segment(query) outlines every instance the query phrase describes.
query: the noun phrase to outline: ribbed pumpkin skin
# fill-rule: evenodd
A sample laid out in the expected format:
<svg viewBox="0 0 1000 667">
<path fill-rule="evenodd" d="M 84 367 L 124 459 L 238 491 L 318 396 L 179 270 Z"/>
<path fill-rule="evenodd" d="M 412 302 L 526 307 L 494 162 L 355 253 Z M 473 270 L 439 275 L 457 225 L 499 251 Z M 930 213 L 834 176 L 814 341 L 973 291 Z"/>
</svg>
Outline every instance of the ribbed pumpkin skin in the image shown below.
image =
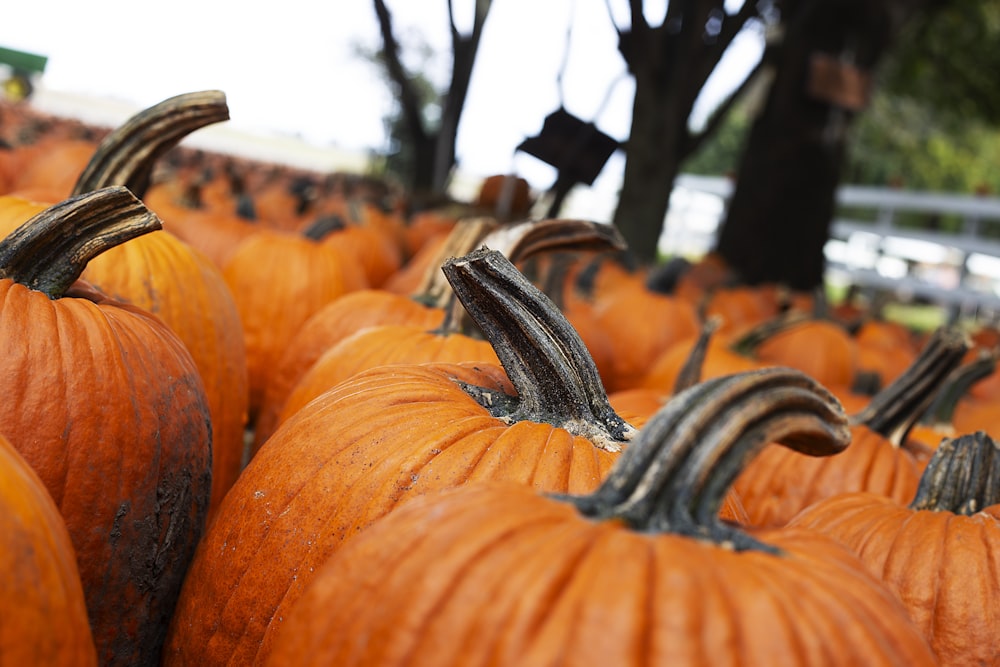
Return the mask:
<svg viewBox="0 0 1000 667">
<path fill-rule="evenodd" d="M 786 366 L 801 370 L 825 385 L 831 387 L 849 387 L 852 383 L 858 368 L 858 355 L 854 341 L 842 326 L 823 320 L 811 320 L 793 326 L 770 337 L 756 348 L 755 357 L 764 364 Z"/>
<path fill-rule="evenodd" d="M 42 665 L 60 667 L 97 665 L 97 659 L 86 610 L 83 591 L 72 545 L 62 516 L 37 475 L 6 438 L 0 435 L 0 534 L 4 535 L 0 548 L 0 603 L 3 609 L 3 621 L 0 625 L 0 665 Z"/>
<path fill-rule="evenodd" d="M 995 665 L 1000 654 L 1000 505 L 994 505 L 968 517 L 949 512 L 915 511 L 897 502 L 872 494 L 845 494 L 814 505 L 795 518 L 794 525 L 817 530 L 839 541 L 857 554 L 873 575 L 881 579 L 901 599 L 944 665 Z"/>
<path fill-rule="evenodd" d="M 223 276 L 233 295 L 243 328 L 248 370 L 250 420 L 252 424 L 263 401 L 265 387 L 286 346 L 307 319 L 324 305 L 355 288 L 348 275 L 356 269 L 334 249 L 295 235 L 261 230 L 238 246 L 223 270 Z"/>
<path fill-rule="evenodd" d="M 782 558 L 759 551 L 737 552 L 681 536 L 634 533 L 618 522 L 585 520 L 571 506 L 540 497 L 528 489 L 481 485 L 418 498 L 403 506 L 348 543 L 325 564 L 285 622 L 266 665 L 378 665 L 382 667 L 449 667 L 480 665 L 529 667 L 561 664 L 623 667 L 657 665 L 936 665 L 925 643 L 889 591 L 878 587 L 847 550 L 811 531 L 774 531 L 755 535 L 787 552 Z"/>
<path fill-rule="evenodd" d="M 289 396 L 279 418 L 278 425 L 319 395 L 360 372 L 378 366 L 397 363 L 425 363 L 429 362 L 454 363 L 481 361 L 498 365 L 500 361 L 489 342 L 458 334 L 443 336 L 416 326 L 398 325 L 387 325 L 367 328 L 346 338 L 326 351 L 302 377 Z"/>
<path fill-rule="evenodd" d="M 621 288 L 595 302 L 595 315 L 598 325 L 610 332 L 613 350 L 608 371 L 602 370 L 604 382 L 609 392 L 637 387 L 653 362 L 671 346 L 681 341 L 696 336 L 700 328 L 699 319 L 695 308 L 686 301 L 650 292 L 639 286 Z"/>
<path fill-rule="evenodd" d="M 271 435 L 277 426 L 279 416 L 288 397 L 302 377 L 324 352 L 355 332 L 370 326 L 392 324 L 413 324 L 430 328 L 440 325 L 444 317 L 443 310 L 423 305 L 409 297 L 382 290 L 365 289 L 347 293 L 319 309 L 305 321 L 282 353 L 265 389 L 263 403 L 256 421 L 254 451 Z"/>
<path fill-rule="evenodd" d="M 805 456 L 781 447 L 769 446 L 750 462 L 734 484 L 745 505 L 752 526 L 782 526 L 801 510 L 818 501 L 840 493 L 852 491 L 869 491 L 903 503 L 909 502 L 916 491 L 920 476 L 931 452 L 915 452 L 907 448 L 892 446 L 885 438 L 863 425 L 854 426 L 850 447 L 835 456 L 820 458 Z"/>
<path fill-rule="evenodd" d="M 209 501 L 211 462 L 210 419 L 204 389 L 193 360 L 177 336 L 159 320 L 140 309 L 110 301 L 78 282 L 80 289 L 56 300 L 8 280 L 0 280 L 0 377 L 6 378 L 7 399 L 0 404 L 0 429 L 37 472 L 62 513 L 74 545 L 101 664 L 155 664 L 186 568 L 202 529 Z M 86 293 L 89 298 L 67 298 Z"/>
<path fill-rule="evenodd" d="M 241 470 L 244 452 L 244 434 L 248 408 L 247 365 L 241 323 L 233 297 L 219 270 L 203 255 L 167 232 L 156 231 L 106 251 L 89 262 L 82 277 L 113 298 L 137 305 L 160 318 L 177 334 L 191 354 L 203 381 L 212 419 L 212 498 L 209 512 L 211 516 Z"/>
<path fill-rule="evenodd" d="M 274 634 L 321 563 L 347 539 L 410 496 L 475 481 L 503 478 L 543 490 L 579 493 L 594 490 L 618 456 L 552 425 L 522 421 L 510 426 L 491 416 L 456 384 L 456 379 L 488 388 L 497 395 L 513 393 L 501 366 L 427 364 L 410 366 L 383 366 L 357 375 L 306 406 L 279 428 L 257 453 L 230 492 L 198 550 L 184 586 L 164 653 L 166 665 L 250 665 L 268 653 Z"/>
</svg>

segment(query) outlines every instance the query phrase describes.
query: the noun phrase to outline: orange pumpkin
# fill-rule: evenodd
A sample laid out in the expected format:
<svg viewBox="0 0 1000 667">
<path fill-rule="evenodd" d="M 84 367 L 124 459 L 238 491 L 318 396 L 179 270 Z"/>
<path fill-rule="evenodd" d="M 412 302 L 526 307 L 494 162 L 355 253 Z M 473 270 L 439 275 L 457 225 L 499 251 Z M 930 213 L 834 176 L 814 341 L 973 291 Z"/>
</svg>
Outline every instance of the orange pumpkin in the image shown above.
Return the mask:
<svg viewBox="0 0 1000 667">
<path fill-rule="evenodd" d="M 212 496 L 209 519 L 239 474 L 244 460 L 244 443 L 248 409 L 247 362 L 240 320 L 235 301 L 219 269 L 205 256 L 162 228 L 106 251 L 89 262 L 81 277 L 114 299 L 131 303 L 156 315 L 179 336 L 194 359 L 206 391 L 212 422 Z M 155 160 L 190 132 L 229 117 L 225 96 L 217 90 L 177 95 L 138 113 L 104 138 L 73 189 L 77 194 L 113 185 L 126 185 L 135 196 L 142 198 Z"/>
<path fill-rule="evenodd" d="M 908 505 L 876 494 L 852 493 L 839 495 L 810 506 L 790 523 L 827 534 L 857 553 L 873 576 L 878 577 L 900 598 L 944 665 L 982 665 L 995 663 L 1000 653 L 1000 516 L 1000 446 L 982 431 L 947 440 L 941 444 L 924 472 L 916 494 Z"/>
<path fill-rule="evenodd" d="M 210 418 L 204 388 L 193 359 L 178 337 L 156 317 L 134 306 L 115 302 L 77 279 L 90 259 L 108 247 L 159 227 L 159 221 L 125 187 L 116 186 L 65 200 L 25 223 L 0 243 L 0 375 L 17 380 L 8 383 L 8 399 L 0 404 L 0 429 L 37 472 L 63 515 L 75 549 L 100 664 L 157 665 L 165 629 L 208 510 L 211 478 L 211 441 Z"/>
<path fill-rule="evenodd" d="M 318 370 L 313 374 L 311 387 L 299 392 L 300 396 L 313 396 L 316 391 L 344 378 L 343 372 L 360 371 L 359 359 L 351 359 L 353 352 L 332 352 L 343 340 L 367 327 L 386 326 L 415 327 L 412 331 L 453 348 L 457 343 L 426 332 L 440 327 L 452 300 L 451 289 L 440 268 L 445 259 L 463 255 L 480 245 L 487 245 L 516 261 L 562 248 L 584 246 L 615 246 L 623 242 L 611 227 L 580 220 L 556 219 L 510 225 L 498 228 L 493 220 L 478 218 L 462 220 L 437 253 L 436 264 L 427 266 L 423 278 L 416 283 L 416 291 L 407 297 L 384 290 L 363 290 L 338 298 L 312 315 L 289 343 L 266 387 L 263 403 L 255 427 L 253 452 L 272 434 L 282 414 L 292 412 L 285 407 L 292 392 L 324 354 L 331 353 L 325 361 L 326 371 Z M 457 311 L 442 333 L 462 330 Z M 430 361 L 437 356 L 420 354 L 419 359 Z M 439 359 L 458 359 L 450 354 Z M 395 360 L 403 360 L 402 356 L 394 355 Z M 327 371 L 338 369 L 333 376 Z"/>
<path fill-rule="evenodd" d="M 249 424 L 253 424 L 262 405 L 266 386 L 284 349 L 303 324 L 322 307 L 350 291 L 364 287 L 358 283 L 357 264 L 333 248 L 292 233 L 262 229 L 239 245 L 223 269 L 223 276 L 234 298 L 244 334 L 249 387 Z"/>
<path fill-rule="evenodd" d="M 906 373 L 876 395 L 862 412 L 852 415 L 852 444 L 843 452 L 829 459 L 813 459 L 781 448 L 769 447 L 743 471 L 736 485 L 753 525 L 781 526 L 807 506 L 829 496 L 848 491 L 868 491 L 905 502 L 914 493 L 921 473 L 931 453 L 927 447 L 908 441 L 906 436 L 932 400 L 941 383 L 961 361 L 968 345 L 967 336 L 956 330 L 941 328 L 930 340 Z"/>
<path fill-rule="evenodd" d="M 5 437 L 0 436 L 0 533 L 4 537 L 0 549 L 0 604 L 4 610 L 4 619 L 0 626 L 0 662 L 12 665 L 50 665 L 58 667 L 84 667 L 97 665 L 97 656 L 88 620 L 83 591 L 70 537 L 58 508 L 36 473 Z"/>
<path fill-rule="evenodd" d="M 736 467 L 771 438 L 813 453 L 831 453 L 848 443 L 846 420 L 834 397 L 797 372 L 762 371 L 703 384 L 669 404 L 627 448 L 606 481 L 589 496 L 544 495 L 524 487 L 497 484 L 460 487 L 411 500 L 347 543 L 324 564 L 288 616 L 264 665 L 400 665 L 446 667 L 471 664 L 506 666 L 566 664 L 632 666 L 646 665 L 783 664 L 934 665 L 935 658 L 899 603 L 847 550 L 813 531 L 744 532 L 714 518 Z"/>
<path fill-rule="evenodd" d="M 318 565 L 345 540 L 407 498 L 430 490 L 491 479 L 507 479 L 546 490 L 580 492 L 594 489 L 635 430 L 611 410 L 593 364 L 577 335 L 549 301 L 497 251 L 482 250 L 444 265 L 454 290 L 480 328 L 489 335 L 503 368 L 488 363 L 462 364 L 387 365 L 367 370 L 340 384 L 295 413 L 261 447 L 231 491 L 200 546 L 172 623 L 165 664 L 247 664 L 265 657 L 276 630 Z"/>
</svg>

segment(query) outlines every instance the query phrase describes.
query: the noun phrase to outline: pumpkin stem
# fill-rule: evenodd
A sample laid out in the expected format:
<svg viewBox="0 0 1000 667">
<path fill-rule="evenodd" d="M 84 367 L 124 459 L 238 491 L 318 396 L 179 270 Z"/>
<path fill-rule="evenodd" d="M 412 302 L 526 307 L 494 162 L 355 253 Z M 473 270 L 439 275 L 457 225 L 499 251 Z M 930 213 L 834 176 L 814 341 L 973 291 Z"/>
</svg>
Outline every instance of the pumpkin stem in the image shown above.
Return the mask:
<svg viewBox="0 0 1000 667">
<path fill-rule="evenodd" d="M 953 439 L 946 439 L 941 443 L 928 463 L 921 478 L 915 498 L 909 507 L 914 510 L 944 511 L 970 516 L 987 507 L 1000 503 L 1000 445 L 984 432 L 980 431 Z"/>
<path fill-rule="evenodd" d="M 617 518 L 639 531 L 669 532 L 707 540 L 739 550 L 752 549 L 774 552 L 778 551 L 717 518 L 727 491 L 749 461 L 770 443 L 780 443 L 806 455 L 825 456 L 836 454 L 847 447 L 851 439 L 848 421 L 840 402 L 825 388 L 803 372 L 785 367 L 771 367 L 708 380 L 689 388 L 669 400 L 639 432 L 624 451 L 601 486 L 589 496 L 559 496 L 574 505 L 585 516 L 602 519 Z"/>
<path fill-rule="evenodd" d="M 347 224 L 341 216 L 336 214 L 331 214 L 318 217 L 303 229 L 301 233 L 305 238 L 319 242 L 327 236 L 337 231 L 347 228 Z"/>
<path fill-rule="evenodd" d="M 710 341 L 712 336 L 721 325 L 723 319 L 719 316 L 711 316 L 704 320 L 700 333 L 677 376 L 673 389 L 672 394 L 675 395 L 700 382 L 705 358 L 707 354 Z"/>
<path fill-rule="evenodd" d="M 618 248 L 624 245 L 624 239 L 613 226 L 578 219 L 549 219 L 538 221 L 529 221 L 501 226 L 482 227 L 483 235 L 477 238 L 470 236 L 461 239 L 470 243 L 460 255 L 464 255 L 478 247 L 489 247 L 506 257 L 511 263 L 516 264 L 544 252 L 556 252 L 564 250 L 582 250 Z M 434 305 L 447 311 L 445 322 L 439 330 L 445 333 L 463 331 L 474 337 L 479 335 L 469 323 L 460 302 L 453 297 L 450 286 L 446 283 L 436 290 L 437 296 Z M 442 257 L 442 262 L 455 255 Z M 436 275 L 444 275 L 439 270 Z"/>
<path fill-rule="evenodd" d="M 601 448 L 616 452 L 634 435 L 635 429 L 624 421 L 611 407 L 593 359 L 575 330 L 547 296 L 525 278 L 502 253 L 482 247 L 464 257 L 447 260 L 441 268 L 466 311 L 491 343 L 519 397 L 514 411 L 503 405 L 505 414 L 493 414 L 509 422 L 528 420 L 549 423 L 590 439 Z"/>
<path fill-rule="evenodd" d="M 730 343 L 730 347 L 733 351 L 742 356 L 750 358 L 754 357 L 757 349 L 763 342 L 773 337 L 779 333 L 814 318 L 811 314 L 799 311 L 786 311 L 772 318 L 759 323 L 753 326 Z"/>
<path fill-rule="evenodd" d="M 974 360 L 955 369 L 951 373 L 944 381 L 927 409 L 921 417 L 920 422 L 931 426 L 952 424 L 954 412 L 960 400 L 967 395 L 973 385 L 992 374 L 996 367 L 996 351 L 981 349 Z"/>
<path fill-rule="evenodd" d="M 430 307 L 446 308 L 451 300 L 451 287 L 440 268 L 449 258 L 464 256 L 480 245 L 483 238 L 499 224 L 495 219 L 486 217 L 460 219 L 455 224 L 434 260 L 429 263 L 429 269 L 423 276 L 420 284 L 412 296 L 413 299 Z"/>
<path fill-rule="evenodd" d="M 877 393 L 863 410 L 852 417 L 852 423 L 865 425 L 891 442 L 895 446 L 900 446 L 913 426 L 921 417 L 950 373 L 958 367 L 971 344 L 967 335 L 953 327 L 942 327 L 935 331 L 922 350 L 906 371 L 890 384 Z"/>
<path fill-rule="evenodd" d="M 175 96 L 137 113 L 105 137 L 76 182 L 73 195 L 113 185 L 125 185 L 139 198 L 145 197 L 156 160 L 195 130 L 210 124 L 230 119 L 224 92 L 211 90 Z"/>
<path fill-rule="evenodd" d="M 138 236 L 162 228 L 159 218 L 146 207 L 124 186 L 111 186 L 69 198 L 48 208 L 29 219 L 0 242 L 0 278 L 8 278 L 57 300 L 80 277 L 89 261 L 106 250 Z"/>
</svg>

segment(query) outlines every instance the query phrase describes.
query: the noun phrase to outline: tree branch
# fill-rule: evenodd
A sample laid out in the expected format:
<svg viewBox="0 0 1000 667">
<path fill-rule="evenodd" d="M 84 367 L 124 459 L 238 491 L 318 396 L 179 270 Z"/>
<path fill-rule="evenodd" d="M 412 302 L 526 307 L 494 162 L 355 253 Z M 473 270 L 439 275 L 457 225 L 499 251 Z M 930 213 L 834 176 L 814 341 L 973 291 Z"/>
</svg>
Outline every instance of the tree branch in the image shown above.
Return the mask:
<svg viewBox="0 0 1000 667">
<path fill-rule="evenodd" d="M 467 96 L 474 64 L 486 20 L 493 0 L 475 0 L 475 15 L 471 32 L 467 35 L 462 35 L 455 24 L 453 11 L 452 0 L 448 0 L 449 19 L 452 37 L 453 56 L 452 75 L 447 94 L 443 101 L 441 115 L 441 125 L 438 132 L 433 171 L 432 186 L 434 190 L 443 189 L 446 183 L 451 169 L 455 165 L 457 131 L 460 118 Z"/>
<path fill-rule="evenodd" d="M 750 84 L 761 70 L 764 62 L 762 59 L 735 90 L 722 101 L 711 114 L 702 129 L 695 133 L 688 133 L 687 139 L 681 147 L 682 160 L 687 158 L 699 149 L 708 138 L 712 136 L 725 119 L 728 114 Z"/>
<path fill-rule="evenodd" d="M 390 78 L 399 88 L 399 99 L 408 130 L 417 142 L 426 141 L 427 133 L 423 119 L 420 97 L 410 78 L 403 67 L 399 54 L 400 46 L 394 35 L 391 15 L 384 0 L 373 0 L 384 45 L 383 52 L 386 68 Z"/>
</svg>

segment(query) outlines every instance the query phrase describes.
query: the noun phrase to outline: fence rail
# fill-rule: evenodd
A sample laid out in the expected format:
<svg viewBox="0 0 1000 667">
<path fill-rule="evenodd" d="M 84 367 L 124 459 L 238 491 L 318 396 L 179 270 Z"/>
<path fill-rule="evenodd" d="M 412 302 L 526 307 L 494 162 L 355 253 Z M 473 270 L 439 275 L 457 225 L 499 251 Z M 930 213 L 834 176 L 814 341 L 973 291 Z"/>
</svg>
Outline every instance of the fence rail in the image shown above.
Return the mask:
<svg viewBox="0 0 1000 667">
<path fill-rule="evenodd" d="M 837 215 L 831 226 L 831 237 L 825 248 L 828 279 L 871 291 L 890 291 L 902 300 L 925 300 L 949 308 L 953 314 L 1000 314 L 1000 197 L 921 192 L 845 184 L 837 192 Z M 684 175 L 678 178 L 661 245 L 690 251 L 707 250 L 711 245 L 734 186 L 727 178 Z"/>
</svg>

